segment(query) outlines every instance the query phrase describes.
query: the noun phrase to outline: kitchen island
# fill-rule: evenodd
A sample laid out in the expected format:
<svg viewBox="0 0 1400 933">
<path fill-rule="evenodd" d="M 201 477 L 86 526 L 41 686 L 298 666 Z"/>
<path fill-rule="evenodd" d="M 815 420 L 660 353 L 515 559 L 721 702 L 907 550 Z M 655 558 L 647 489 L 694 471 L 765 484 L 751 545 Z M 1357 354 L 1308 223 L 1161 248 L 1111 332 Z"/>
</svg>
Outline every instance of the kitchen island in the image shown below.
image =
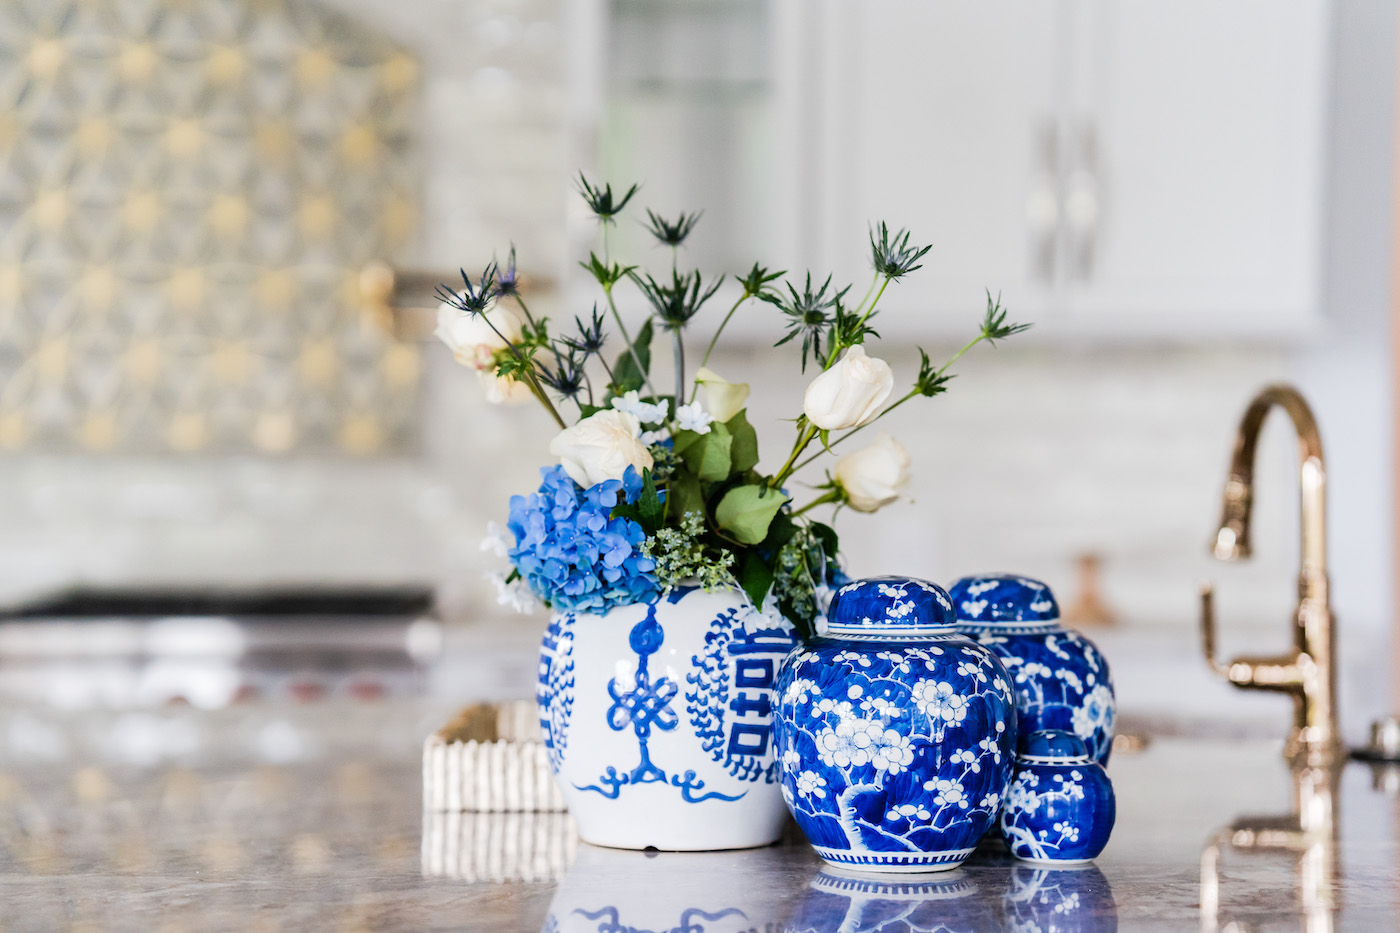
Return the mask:
<svg viewBox="0 0 1400 933">
<path fill-rule="evenodd" d="M 1016 863 L 987 845 L 957 872 L 905 877 L 856 876 L 827 871 L 793 832 L 785 843 L 765 849 L 704 855 L 598 850 L 569 838 L 567 818 L 422 813 L 418 743 L 449 711 L 440 700 L 395 699 L 373 702 L 255 703 L 214 712 L 189 709 L 97 714 L 4 706 L 0 714 L 0 930 L 566 930 L 620 931 L 1127 930 L 1391 930 L 1400 925 L 1400 775 L 1353 762 L 1334 775 L 1291 775 L 1272 741 L 1153 737 L 1116 753 L 1109 768 L 1119 800 L 1118 824 L 1108 848 L 1092 867 L 1054 871 Z M 1314 828 L 1302 832 L 1292 814 L 1300 795 Z"/>
</svg>

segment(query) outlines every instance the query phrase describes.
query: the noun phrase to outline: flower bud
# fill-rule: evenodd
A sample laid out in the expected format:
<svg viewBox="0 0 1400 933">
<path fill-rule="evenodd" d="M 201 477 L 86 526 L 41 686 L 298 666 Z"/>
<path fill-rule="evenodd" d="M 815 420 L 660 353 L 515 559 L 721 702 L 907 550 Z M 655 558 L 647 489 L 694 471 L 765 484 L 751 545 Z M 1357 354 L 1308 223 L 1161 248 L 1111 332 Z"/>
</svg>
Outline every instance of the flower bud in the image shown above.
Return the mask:
<svg viewBox="0 0 1400 933">
<path fill-rule="evenodd" d="M 733 383 L 724 379 L 710 369 L 702 367 L 696 374 L 696 381 L 705 388 L 708 412 L 718 421 L 726 422 L 743 409 L 750 392 L 750 385 L 746 383 Z"/>
<path fill-rule="evenodd" d="M 875 441 L 866 447 L 838 459 L 834 469 L 835 478 L 845 492 L 846 503 L 859 512 L 873 512 L 895 501 L 909 481 L 911 458 L 907 450 L 886 432 L 881 431 Z"/>
<path fill-rule="evenodd" d="M 867 356 L 863 348 L 858 345 L 848 349 L 842 359 L 814 379 L 807 389 L 804 398 L 804 413 L 812 425 L 825 430 L 842 430 L 860 426 L 874 419 L 893 388 L 893 376 L 890 367 L 883 360 Z"/>
</svg>

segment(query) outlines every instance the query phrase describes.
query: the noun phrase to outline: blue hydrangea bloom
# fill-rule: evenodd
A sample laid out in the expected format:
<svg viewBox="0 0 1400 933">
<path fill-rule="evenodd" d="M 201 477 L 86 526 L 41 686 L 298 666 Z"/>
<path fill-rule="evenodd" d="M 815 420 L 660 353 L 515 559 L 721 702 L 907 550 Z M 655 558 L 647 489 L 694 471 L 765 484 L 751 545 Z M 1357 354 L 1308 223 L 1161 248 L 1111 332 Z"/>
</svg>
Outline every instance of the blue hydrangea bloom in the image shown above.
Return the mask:
<svg viewBox="0 0 1400 933">
<path fill-rule="evenodd" d="M 559 466 L 541 468 L 542 483 L 535 494 L 511 497 L 508 526 L 516 541 L 509 558 L 534 593 L 557 610 L 602 613 L 616 606 L 650 601 L 657 592 L 654 561 L 639 554 L 645 535 L 640 525 L 626 518 L 609 518 L 619 500 L 635 504 L 641 492 L 642 480 L 634 468 L 629 467 L 622 481 L 609 480 L 584 490 Z"/>
</svg>

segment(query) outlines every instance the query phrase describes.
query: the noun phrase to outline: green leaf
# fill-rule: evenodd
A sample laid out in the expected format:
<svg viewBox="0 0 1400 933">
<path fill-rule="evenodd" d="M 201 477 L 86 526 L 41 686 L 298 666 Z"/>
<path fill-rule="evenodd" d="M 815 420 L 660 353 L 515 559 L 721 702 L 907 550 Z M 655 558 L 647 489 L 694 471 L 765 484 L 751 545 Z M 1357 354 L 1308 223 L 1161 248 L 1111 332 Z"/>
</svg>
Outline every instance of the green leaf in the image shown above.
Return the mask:
<svg viewBox="0 0 1400 933">
<path fill-rule="evenodd" d="M 837 534 L 834 529 L 823 523 L 813 521 L 809 525 L 810 530 L 822 548 L 826 559 L 831 562 L 837 557 L 839 547 Z"/>
<path fill-rule="evenodd" d="M 762 542 L 765 538 L 776 514 L 789 497 L 780 492 L 761 485 L 742 485 L 729 490 L 720 501 L 715 514 L 717 524 L 739 543 L 752 545 Z"/>
<path fill-rule="evenodd" d="M 681 456 L 689 449 L 699 442 L 703 436 L 696 432 L 687 430 L 680 430 L 673 435 L 673 439 L 672 450 L 677 456 Z"/>
<path fill-rule="evenodd" d="M 795 536 L 799 529 L 797 523 L 788 513 L 780 513 L 775 516 L 763 541 L 763 546 L 775 552 L 784 546 Z"/>
<path fill-rule="evenodd" d="M 761 608 L 775 578 L 774 568 L 757 551 L 748 550 L 743 552 L 741 563 L 736 576 L 741 587 L 756 607 Z"/>
<path fill-rule="evenodd" d="M 699 479 L 692 474 L 685 472 L 676 472 L 670 478 L 668 492 L 672 513 L 678 518 L 690 512 L 699 512 L 703 517 L 706 513 L 706 506 Z"/>
<path fill-rule="evenodd" d="M 664 515 L 664 508 L 657 490 L 651 470 L 646 468 L 643 472 L 643 486 L 637 503 L 639 511 L 639 523 L 648 536 L 654 535 L 661 527 Z"/>
<path fill-rule="evenodd" d="M 613 369 L 615 394 L 620 395 L 633 390 L 640 390 L 645 383 L 645 376 L 649 369 L 651 358 L 650 347 L 653 334 L 652 320 L 648 318 L 641 327 L 632 345 L 636 352 L 636 360 L 630 351 L 624 350 L 617 359 Z M 640 370 L 637 365 L 638 359 L 641 364 Z"/>
<path fill-rule="evenodd" d="M 731 470 L 736 473 L 742 473 L 754 467 L 759 460 L 757 433 L 747 420 L 745 411 L 741 410 L 724 424 L 733 438 L 731 448 Z"/>
<path fill-rule="evenodd" d="M 697 435 L 695 440 L 688 443 L 680 455 L 687 468 L 703 482 L 718 482 L 728 478 L 731 468 L 731 451 L 733 439 L 725 425 L 721 423 L 714 423 L 707 434 Z"/>
</svg>

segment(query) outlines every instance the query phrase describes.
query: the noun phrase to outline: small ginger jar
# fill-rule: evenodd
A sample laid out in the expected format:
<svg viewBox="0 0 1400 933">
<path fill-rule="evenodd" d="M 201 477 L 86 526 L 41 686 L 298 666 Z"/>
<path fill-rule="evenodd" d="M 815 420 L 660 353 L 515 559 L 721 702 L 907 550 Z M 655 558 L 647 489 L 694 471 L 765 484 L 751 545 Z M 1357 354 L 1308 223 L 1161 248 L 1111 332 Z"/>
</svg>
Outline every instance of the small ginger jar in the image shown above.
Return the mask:
<svg viewBox="0 0 1400 933">
<path fill-rule="evenodd" d="M 950 593 L 958 621 L 958 630 L 996 654 L 1012 677 L 1016 694 L 1021 736 L 1048 729 L 1071 731 L 1081 738 L 1096 761 L 1106 764 L 1111 751 L 1116 711 L 1115 695 L 1107 661 L 1090 639 L 1060 624 L 1058 605 L 1049 587 L 1040 581 L 1013 575 L 968 576 L 956 582 Z"/>
<path fill-rule="evenodd" d="M 778 698 L 774 735 L 782 794 L 800 827 L 824 861 L 864 871 L 923 872 L 953 869 L 965 860 L 995 819 L 1010 779 L 1016 732 L 1014 699 L 1007 671 L 989 650 L 957 632 L 949 594 L 933 583 L 905 577 L 875 577 L 842 585 L 831 602 L 826 634 L 793 651 L 782 665 L 774 688 Z"/>
<path fill-rule="evenodd" d="M 1070 865 L 1084 863 L 1100 855 L 1108 841 L 1117 815 L 1113 788 L 1104 768 L 1092 759 L 1083 741 L 1078 736 L 1057 729 L 1033 733 L 1024 740 L 1016 759 L 1015 774 L 998 825 L 1012 855 L 1024 861 Z"/>
</svg>

